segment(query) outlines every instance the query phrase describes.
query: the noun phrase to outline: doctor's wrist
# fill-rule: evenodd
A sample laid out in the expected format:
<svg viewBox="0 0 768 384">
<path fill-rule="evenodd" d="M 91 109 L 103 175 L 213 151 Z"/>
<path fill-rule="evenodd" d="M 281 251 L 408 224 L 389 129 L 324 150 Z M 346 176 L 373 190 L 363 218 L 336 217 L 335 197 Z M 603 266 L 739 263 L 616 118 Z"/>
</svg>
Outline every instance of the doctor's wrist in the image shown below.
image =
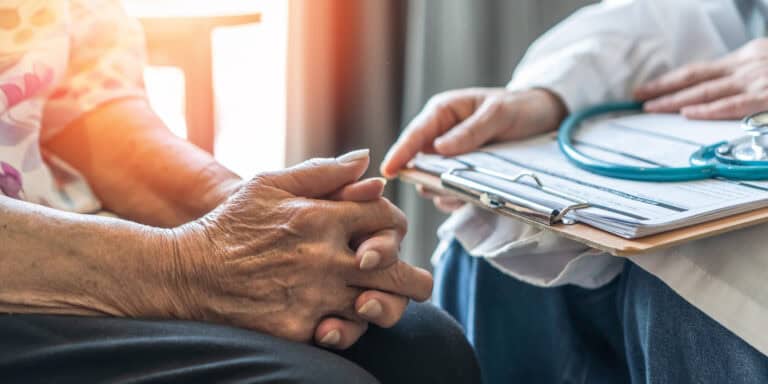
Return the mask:
<svg viewBox="0 0 768 384">
<path fill-rule="evenodd" d="M 497 140 L 519 140 L 532 136 L 556 130 L 568 114 L 566 106 L 562 99 L 553 91 L 542 88 L 532 88 L 525 90 L 507 90 L 508 94 L 505 96 L 510 124 L 498 135 Z"/>
<path fill-rule="evenodd" d="M 546 88 L 532 88 L 530 91 L 533 96 L 542 108 L 536 110 L 542 113 L 542 118 L 546 120 L 549 123 L 557 126 L 568 116 L 568 110 L 564 101 L 561 96 L 554 91 Z"/>
</svg>

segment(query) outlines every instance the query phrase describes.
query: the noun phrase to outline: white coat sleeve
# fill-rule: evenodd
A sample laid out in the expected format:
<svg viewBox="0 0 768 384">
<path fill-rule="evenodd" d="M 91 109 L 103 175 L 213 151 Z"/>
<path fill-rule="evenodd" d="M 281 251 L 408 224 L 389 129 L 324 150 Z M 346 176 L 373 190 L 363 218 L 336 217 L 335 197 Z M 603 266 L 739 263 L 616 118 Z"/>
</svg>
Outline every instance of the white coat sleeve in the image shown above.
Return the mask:
<svg viewBox="0 0 768 384">
<path fill-rule="evenodd" d="M 546 88 L 559 95 L 570 111 L 609 101 L 630 100 L 633 87 L 664 72 L 690 62 L 707 60 L 721 56 L 745 43 L 747 39 L 746 29 L 736 6 L 732 0 L 630 0 L 626 1 L 607 1 L 583 8 L 553 28 L 532 44 L 514 74 L 508 89 Z"/>
</svg>

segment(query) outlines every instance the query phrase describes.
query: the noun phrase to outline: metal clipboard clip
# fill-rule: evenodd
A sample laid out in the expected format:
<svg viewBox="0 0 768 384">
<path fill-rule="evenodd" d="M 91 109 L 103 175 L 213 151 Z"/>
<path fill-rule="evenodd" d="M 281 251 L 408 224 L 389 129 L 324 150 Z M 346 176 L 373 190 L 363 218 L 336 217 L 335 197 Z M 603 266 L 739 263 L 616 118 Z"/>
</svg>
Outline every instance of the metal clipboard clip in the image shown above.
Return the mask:
<svg viewBox="0 0 768 384">
<path fill-rule="evenodd" d="M 565 217 L 569 212 L 589 207 L 590 203 L 544 186 L 536 174 L 530 171 L 524 171 L 514 176 L 510 176 L 488 169 L 472 166 L 460 168 L 455 168 L 441 174 L 440 179 L 444 188 L 454 191 L 478 201 L 487 208 L 547 225 L 553 225 L 558 223 L 573 224 L 574 221 Z M 515 183 L 524 178 L 531 178 L 535 184 L 524 183 L 529 186 L 573 203 L 563 207 L 553 208 L 520 196 L 511 194 L 498 189 L 464 177 L 461 174 L 467 172 L 473 172 Z"/>
</svg>

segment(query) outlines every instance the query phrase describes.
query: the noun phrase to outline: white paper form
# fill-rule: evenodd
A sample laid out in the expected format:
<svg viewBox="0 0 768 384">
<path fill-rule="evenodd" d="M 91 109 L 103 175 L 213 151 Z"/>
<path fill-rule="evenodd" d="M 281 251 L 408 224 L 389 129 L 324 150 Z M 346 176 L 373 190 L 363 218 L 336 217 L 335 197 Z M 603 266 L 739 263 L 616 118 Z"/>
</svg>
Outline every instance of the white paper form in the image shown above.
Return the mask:
<svg viewBox="0 0 768 384">
<path fill-rule="evenodd" d="M 482 150 L 448 159 L 433 155 L 422 155 L 414 161 L 415 166 L 436 173 L 463 166 L 472 166 L 490 169 L 512 176 L 526 170 L 534 172 L 547 187 L 591 203 L 591 207 L 573 212 L 569 217 L 627 238 L 635 238 L 699 223 L 763 207 L 768 205 L 768 182 L 743 182 L 715 179 L 685 182 L 643 182 L 611 178 L 592 174 L 569 163 L 559 150 L 554 135 L 549 134 L 523 141 L 493 145 Z M 738 122 L 718 122 L 690 121 L 677 115 L 646 115 L 604 118 L 586 123 L 576 138 L 577 145 L 582 151 L 600 159 L 621 164 L 653 166 L 688 166 L 688 156 L 701 146 L 742 136 Z M 533 187 L 532 181 L 524 179 L 514 183 L 483 175 L 467 173 L 466 177 L 492 186 L 503 191 L 555 207 L 562 208 L 571 202 Z"/>
</svg>

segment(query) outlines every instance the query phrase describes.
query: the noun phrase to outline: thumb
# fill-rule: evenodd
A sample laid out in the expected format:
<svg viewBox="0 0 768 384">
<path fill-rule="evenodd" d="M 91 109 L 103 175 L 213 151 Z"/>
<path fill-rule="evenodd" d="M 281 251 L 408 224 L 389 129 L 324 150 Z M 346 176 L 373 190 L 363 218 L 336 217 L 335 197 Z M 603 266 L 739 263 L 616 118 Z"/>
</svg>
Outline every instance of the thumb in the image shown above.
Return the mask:
<svg viewBox="0 0 768 384">
<path fill-rule="evenodd" d="M 370 162 L 368 149 L 362 149 L 347 153 L 336 158 L 318 158 L 309 160 L 297 165 L 280 171 L 267 174 L 261 177 L 263 182 L 276 188 L 281 189 L 297 196 L 312 198 L 320 198 L 338 190 L 344 186 L 358 180 L 366 171 Z"/>
</svg>

